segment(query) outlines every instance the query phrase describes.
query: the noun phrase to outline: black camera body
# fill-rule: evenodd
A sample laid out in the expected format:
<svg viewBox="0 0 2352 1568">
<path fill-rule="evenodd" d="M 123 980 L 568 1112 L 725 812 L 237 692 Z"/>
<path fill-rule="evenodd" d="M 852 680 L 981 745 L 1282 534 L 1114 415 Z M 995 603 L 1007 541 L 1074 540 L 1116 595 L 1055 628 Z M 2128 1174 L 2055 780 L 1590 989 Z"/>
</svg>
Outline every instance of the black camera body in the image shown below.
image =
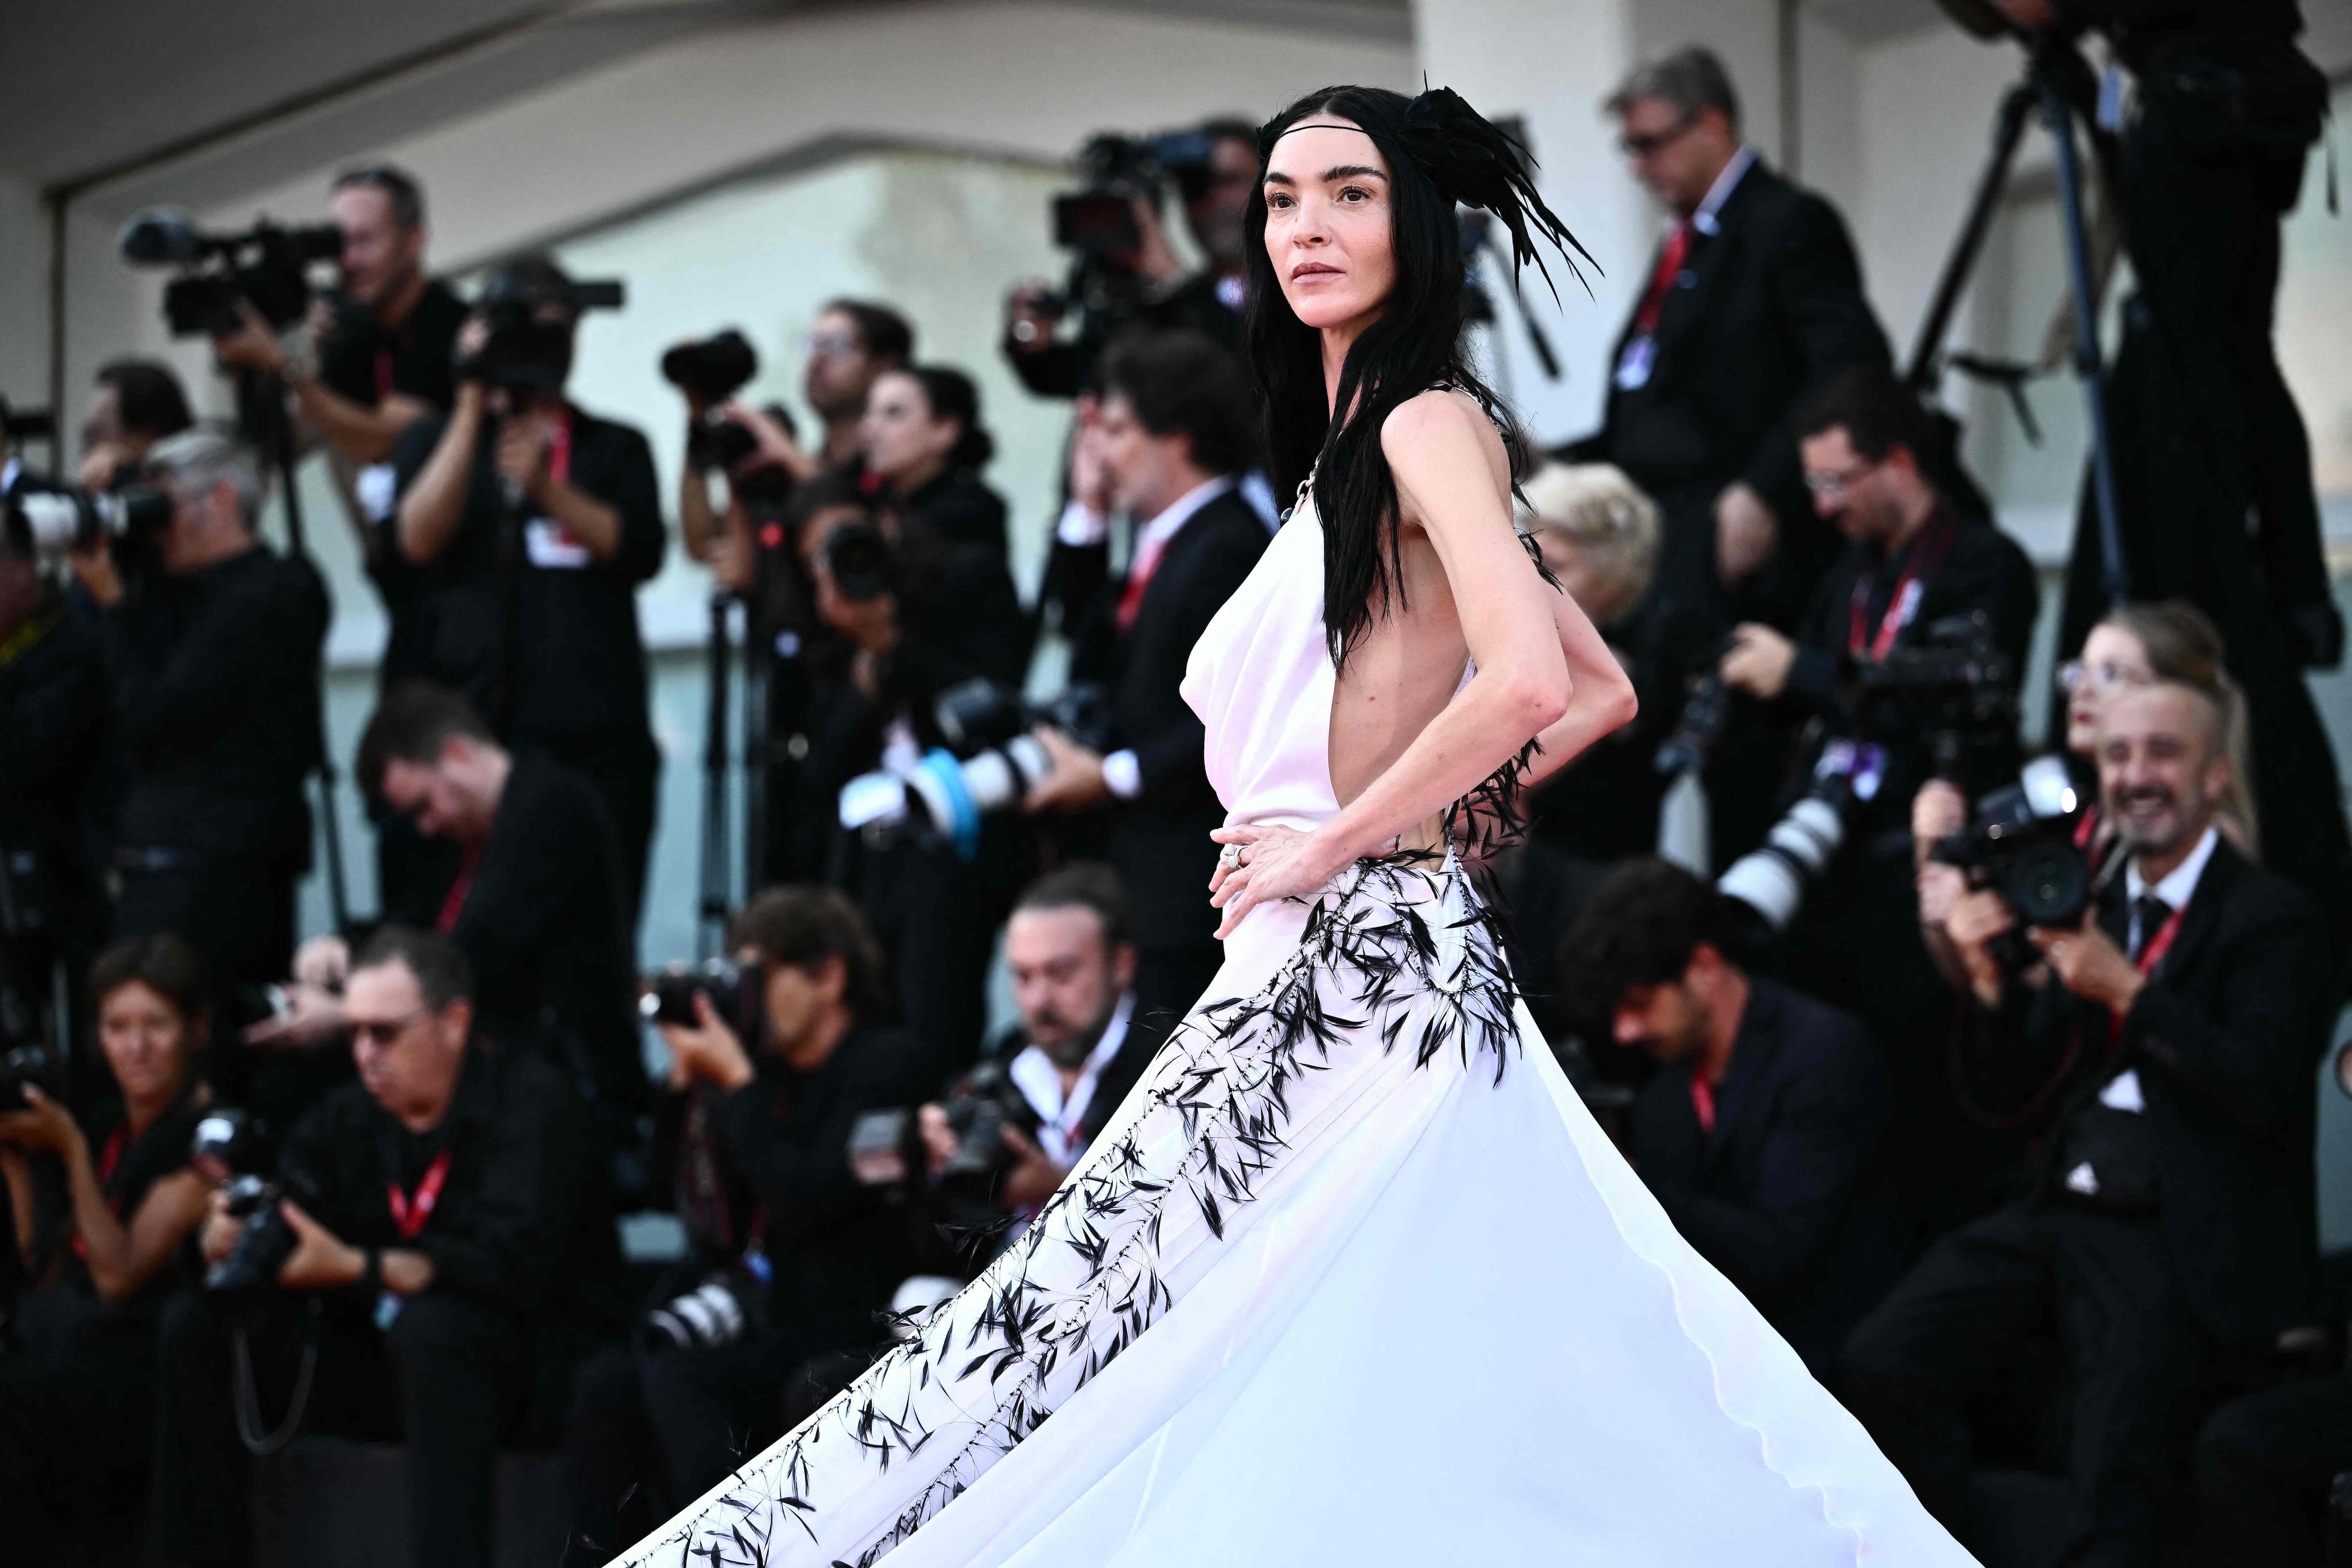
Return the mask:
<svg viewBox="0 0 2352 1568">
<path fill-rule="evenodd" d="M 703 405 L 703 412 L 688 424 L 687 460 L 698 470 L 719 468 L 730 470 L 730 485 L 750 504 L 767 498 L 761 487 L 776 488 L 773 479 L 761 471 L 738 477 L 731 471 L 759 448 L 751 431 L 720 413 L 717 406 L 733 396 L 757 375 L 760 362 L 756 350 L 740 331 L 730 327 L 710 337 L 676 344 L 663 354 L 659 366 L 664 378 Z M 782 490 L 772 498 L 780 503 L 791 491 L 790 475 L 778 471 Z M 770 410 L 790 427 L 790 414 L 777 407 Z"/>
<path fill-rule="evenodd" d="M 138 266 L 180 266 L 183 273 L 166 286 L 163 303 L 167 323 L 173 336 L 221 336 L 242 326 L 241 304 L 250 304 L 272 328 L 282 330 L 303 318 L 314 292 L 310 274 L 313 264 L 338 261 L 342 248 L 342 231 L 333 224 L 286 227 L 264 218 L 239 234 L 209 234 L 196 228 L 186 212 L 161 207 L 139 214 L 125 228 L 119 243 L 123 259 Z"/>
<path fill-rule="evenodd" d="M 1936 775 L 1962 783 L 1971 792 L 2016 767 L 2018 749 L 2018 671 L 1995 641 L 1990 619 L 1981 610 L 1941 619 L 1927 626 L 1918 646 L 1893 649 L 1885 659 L 1860 663 L 1852 690 L 1857 733 L 1864 739 L 1885 742 L 1926 735 Z"/>
<path fill-rule="evenodd" d="M 220 1185 L 228 1215 L 245 1227 L 232 1249 L 206 1270 L 204 1284 L 207 1291 L 225 1298 L 248 1297 L 276 1288 L 278 1271 L 294 1249 L 296 1239 L 279 1207 L 287 1192 L 267 1173 L 273 1164 L 271 1142 L 258 1119 L 237 1108 L 225 1107 L 210 1110 L 199 1121 L 191 1142 L 190 1163 L 201 1174 Z"/>
<path fill-rule="evenodd" d="M 560 289 L 549 289 L 536 274 L 503 269 L 492 277 L 476 305 L 488 331 L 483 344 L 457 366 L 461 377 L 519 394 L 549 393 L 561 389 L 572 368 L 577 317 L 593 309 L 618 310 L 625 302 L 625 287 L 620 280 L 569 280 Z M 567 320 L 550 320 L 545 312 L 551 307 L 562 310 Z"/>
<path fill-rule="evenodd" d="M 91 490 L 77 486 L 46 483 L 19 483 L 7 494 L 0 521 L 10 551 L 49 565 L 62 561 L 68 552 L 87 549 L 104 538 L 123 548 L 135 549 L 152 540 L 172 520 L 176 507 L 170 493 L 158 485 L 135 480 L 107 490 Z"/>
<path fill-rule="evenodd" d="M 845 599 L 863 604 L 896 590 L 901 580 L 899 558 L 887 533 L 876 523 L 859 521 L 842 523 L 826 534 L 821 552 L 835 589 Z"/>
<path fill-rule="evenodd" d="M 1005 1128 L 1034 1128 L 1035 1116 L 1002 1062 L 985 1059 L 958 1080 L 940 1104 L 957 1142 L 957 1152 L 926 1184 L 944 1205 L 961 1205 L 991 1203 L 998 1182 L 1015 1159 L 1003 1135 Z M 862 1184 L 906 1189 L 921 1183 L 929 1172 L 929 1160 L 915 1108 L 895 1108 L 866 1112 L 854 1122 L 848 1146 L 852 1172 Z"/>
<path fill-rule="evenodd" d="M 45 1042 L 31 1041 L 16 1045 L 0 1053 L 0 1110 L 25 1110 L 29 1103 L 23 1091 L 29 1085 L 53 1100 L 61 1100 L 65 1093 L 65 1064 L 61 1056 Z"/>
<path fill-rule="evenodd" d="M 641 1016 L 648 1023 L 693 1026 L 699 1022 L 694 997 L 708 995 L 718 1016 L 740 1036 L 748 1037 L 761 1016 L 761 971 L 727 958 L 712 958 L 695 964 L 674 964 L 644 978 L 638 1003 Z"/>
<path fill-rule="evenodd" d="M 2078 924 L 2099 882 L 2095 866 L 2076 842 L 2082 792 L 2063 756 L 2045 756 L 2028 763 L 2014 781 L 1987 794 L 1978 804 L 1970 827 L 1938 841 L 1930 851 L 1933 859 L 1962 869 L 1973 888 L 1995 889 L 2023 927 L 2061 928 Z M 2038 956 L 2018 931 L 1996 939 L 1990 951 L 2011 973 L 2025 968 Z"/>
</svg>

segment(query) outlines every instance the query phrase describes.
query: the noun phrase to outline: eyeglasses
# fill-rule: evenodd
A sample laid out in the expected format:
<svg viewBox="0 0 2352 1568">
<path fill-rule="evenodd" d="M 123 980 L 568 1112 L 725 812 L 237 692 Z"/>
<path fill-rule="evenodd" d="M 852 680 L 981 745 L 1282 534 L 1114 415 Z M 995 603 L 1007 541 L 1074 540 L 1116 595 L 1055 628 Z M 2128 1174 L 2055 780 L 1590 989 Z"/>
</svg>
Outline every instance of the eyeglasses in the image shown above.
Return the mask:
<svg viewBox="0 0 2352 1568">
<path fill-rule="evenodd" d="M 1627 133 L 1620 136 L 1617 144 L 1621 153 L 1630 158 L 1638 159 L 1649 157 L 1679 139 L 1695 125 L 1698 115 L 1687 114 L 1664 131 L 1643 134 Z"/>
<path fill-rule="evenodd" d="M 1840 497 L 1877 466 L 1864 460 L 1845 470 L 1808 470 L 1804 475 L 1805 487 L 1813 496 L 1827 500 L 1834 500 Z"/>
<path fill-rule="evenodd" d="M 420 1009 L 404 1016 L 391 1020 L 354 1022 L 351 1027 L 355 1044 L 382 1047 L 390 1046 L 416 1023 L 427 1016 L 427 1010 Z"/>
<path fill-rule="evenodd" d="M 2087 685 L 2095 685 L 2104 689 L 2122 685 L 2140 685 L 2147 683 L 2145 677 L 2108 660 L 2093 665 L 2079 660 L 2072 660 L 2061 667 L 2057 675 L 2057 682 L 2061 689 L 2071 695 Z"/>
<path fill-rule="evenodd" d="M 859 353 L 864 345 L 855 334 L 845 332 L 810 332 L 803 340 L 807 353 L 830 357 L 845 357 Z"/>
</svg>

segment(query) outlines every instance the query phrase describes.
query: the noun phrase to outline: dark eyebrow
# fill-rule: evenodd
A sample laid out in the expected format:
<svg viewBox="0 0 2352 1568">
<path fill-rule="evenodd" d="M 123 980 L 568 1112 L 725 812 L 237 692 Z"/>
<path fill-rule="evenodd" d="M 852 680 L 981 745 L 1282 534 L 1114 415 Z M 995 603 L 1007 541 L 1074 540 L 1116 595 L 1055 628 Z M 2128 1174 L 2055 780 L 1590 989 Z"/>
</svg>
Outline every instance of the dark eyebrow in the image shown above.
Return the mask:
<svg viewBox="0 0 2352 1568">
<path fill-rule="evenodd" d="M 1320 177 L 1327 183 L 1350 177 L 1369 175 L 1384 179 L 1388 177 L 1386 172 L 1375 166 L 1362 165 L 1338 165 L 1325 171 Z"/>
</svg>

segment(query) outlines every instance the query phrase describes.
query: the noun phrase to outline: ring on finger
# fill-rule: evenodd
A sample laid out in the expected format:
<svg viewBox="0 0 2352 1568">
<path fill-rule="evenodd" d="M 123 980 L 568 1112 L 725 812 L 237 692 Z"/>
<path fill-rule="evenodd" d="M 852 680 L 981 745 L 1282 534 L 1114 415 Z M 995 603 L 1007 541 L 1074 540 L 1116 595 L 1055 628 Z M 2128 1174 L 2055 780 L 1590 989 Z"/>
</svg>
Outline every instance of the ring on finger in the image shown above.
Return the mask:
<svg viewBox="0 0 2352 1568">
<path fill-rule="evenodd" d="M 1230 868 L 1238 868 L 1245 864 L 1243 856 L 1243 846 L 1236 844 L 1229 844 L 1224 847 L 1220 855 L 1221 861 Z"/>
</svg>

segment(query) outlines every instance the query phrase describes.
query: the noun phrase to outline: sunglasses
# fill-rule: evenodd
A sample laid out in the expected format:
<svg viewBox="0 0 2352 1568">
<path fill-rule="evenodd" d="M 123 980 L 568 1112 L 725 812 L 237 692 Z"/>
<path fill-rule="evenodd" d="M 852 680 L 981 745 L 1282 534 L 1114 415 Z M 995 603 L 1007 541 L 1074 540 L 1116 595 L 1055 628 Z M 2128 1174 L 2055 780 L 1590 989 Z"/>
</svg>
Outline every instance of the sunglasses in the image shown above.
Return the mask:
<svg viewBox="0 0 2352 1568">
<path fill-rule="evenodd" d="M 1617 145 L 1622 153 L 1630 158 L 1646 158 L 1678 140 L 1695 125 L 1697 115 L 1686 115 L 1664 131 L 1643 134 L 1624 134 L 1618 138 Z"/>
<path fill-rule="evenodd" d="M 354 1022 L 351 1027 L 355 1044 L 382 1048 L 393 1045 L 411 1027 L 428 1016 L 427 1010 L 421 1009 L 398 1018 L 390 1020 Z"/>
</svg>

